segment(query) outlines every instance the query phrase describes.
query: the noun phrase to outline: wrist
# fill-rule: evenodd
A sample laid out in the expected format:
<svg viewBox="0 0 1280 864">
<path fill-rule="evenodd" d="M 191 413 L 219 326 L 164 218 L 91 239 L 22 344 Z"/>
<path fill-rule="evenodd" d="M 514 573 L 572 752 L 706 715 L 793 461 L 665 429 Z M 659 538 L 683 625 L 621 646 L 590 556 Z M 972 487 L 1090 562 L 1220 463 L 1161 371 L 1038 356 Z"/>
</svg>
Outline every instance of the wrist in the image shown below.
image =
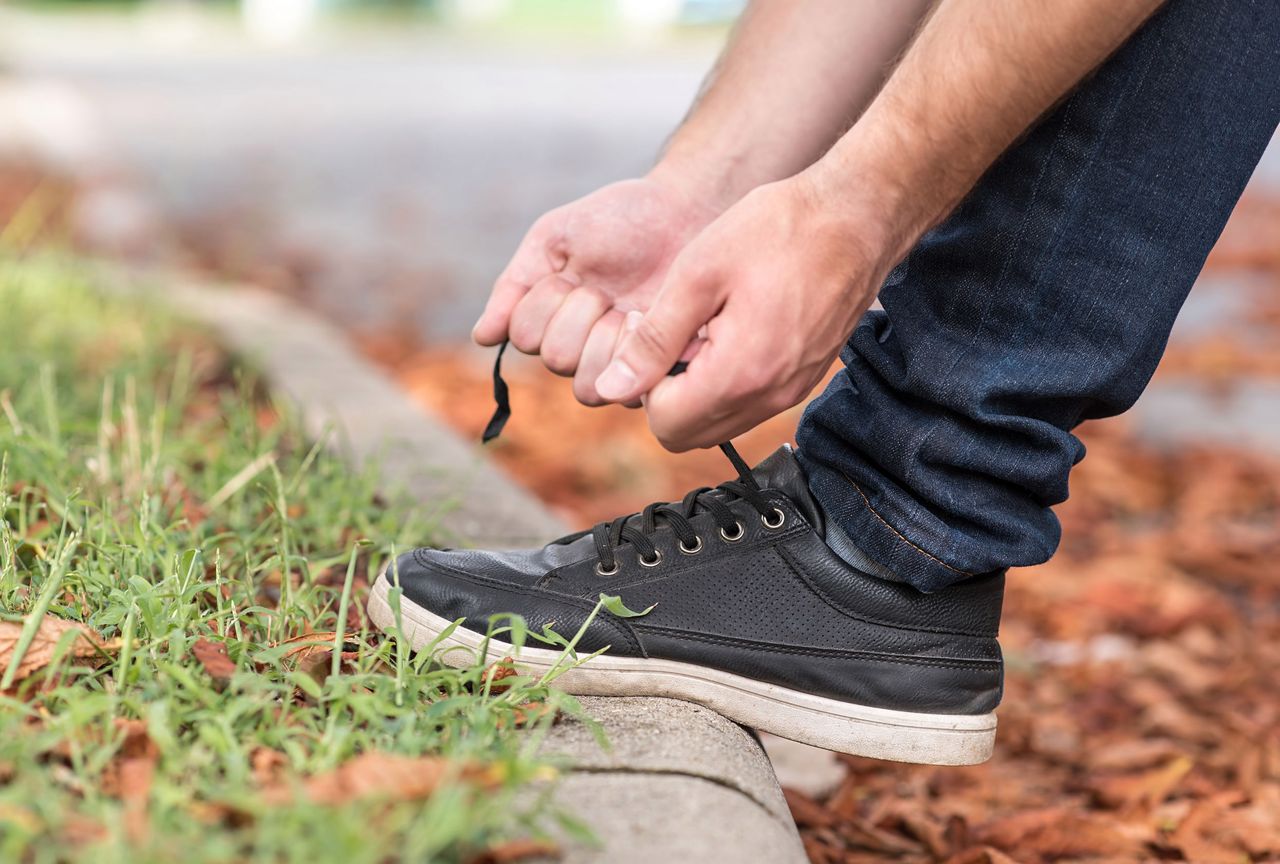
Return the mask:
<svg viewBox="0 0 1280 864">
<path fill-rule="evenodd" d="M 671 142 L 661 158 L 647 174 L 648 179 L 670 188 L 678 189 L 695 203 L 718 214 L 728 209 L 758 184 L 749 175 L 747 154 L 716 148 L 709 142 L 697 143 L 678 139 Z"/>
<path fill-rule="evenodd" d="M 916 135 L 908 123 L 882 124 L 871 111 L 829 152 L 801 175 L 828 209 L 840 211 L 833 218 L 845 218 L 849 230 L 866 234 L 891 264 L 896 264 L 929 228 L 941 221 L 963 196 L 965 188 L 958 184 L 946 161 L 927 150 L 928 137 Z"/>
<path fill-rule="evenodd" d="M 853 167 L 830 162 L 825 158 L 792 178 L 807 213 L 810 235 L 834 238 L 844 248 L 854 251 L 861 267 L 888 271 L 902 259 L 923 232 L 920 219 L 912 215 L 905 189 L 894 181 L 893 176 L 869 170 L 849 170 Z"/>
</svg>

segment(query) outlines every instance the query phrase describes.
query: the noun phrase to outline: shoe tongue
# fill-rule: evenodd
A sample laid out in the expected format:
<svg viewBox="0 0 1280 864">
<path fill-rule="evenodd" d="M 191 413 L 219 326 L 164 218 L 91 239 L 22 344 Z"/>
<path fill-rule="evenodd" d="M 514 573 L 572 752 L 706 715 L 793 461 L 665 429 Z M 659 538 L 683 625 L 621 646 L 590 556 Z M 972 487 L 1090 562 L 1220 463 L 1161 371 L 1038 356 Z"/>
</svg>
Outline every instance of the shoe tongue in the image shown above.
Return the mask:
<svg viewBox="0 0 1280 864">
<path fill-rule="evenodd" d="M 805 474 L 790 445 L 786 443 L 752 469 L 752 474 L 762 489 L 774 489 L 783 492 L 791 500 L 819 534 L 823 537 L 825 532 L 822 510 L 810 492 Z"/>
</svg>

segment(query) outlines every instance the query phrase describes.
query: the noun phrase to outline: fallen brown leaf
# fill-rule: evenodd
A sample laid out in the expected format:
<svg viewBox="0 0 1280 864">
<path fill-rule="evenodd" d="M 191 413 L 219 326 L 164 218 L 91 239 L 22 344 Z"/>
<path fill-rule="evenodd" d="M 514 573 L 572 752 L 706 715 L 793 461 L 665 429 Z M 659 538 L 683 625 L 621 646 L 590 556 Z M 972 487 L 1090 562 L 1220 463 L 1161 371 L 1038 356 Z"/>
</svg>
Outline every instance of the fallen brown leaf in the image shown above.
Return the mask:
<svg viewBox="0 0 1280 864">
<path fill-rule="evenodd" d="M 223 684 L 229 681 L 236 671 L 237 667 L 233 661 L 229 658 L 227 646 L 224 642 L 216 642 L 201 636 L 192 646 L 192 653 L 199 662 L 207 674 L 217 682 Z"/>
<path fill-rule="evenodd" d="M 1095 781 L 1091 787 L 1099 802 L 1105 807 L 1120 808 L 1159 804 L 1166 798 L 1193 767 L 1193 761 L 1183 756 L 1179 756 L 1161 767 L 1138 774 L 1104 778 Z"/>
<path fill-rule="evenodd" d="M 483 776 L 483 772 L 471 766 L 460 766 L 439 757 L 427 756 L 414 757 L 370 751 L 352 758 L 331 771 L 309 776 L 297 788 L 283 782 L 267 788 L 265 797 L 269 803 L 279 805 L 294 801 L 299 791 L 305 799 L 318 804 L 337 805 L 356 800 L 375 798 L 398 800 L 419 800 L 430 796 L 452 772 L 464 780 L 475 780 Z"/>
<path fill-rule="evenodd" d="M 468 864 L 509 864 L 535 857 L 544 857 L 559 858 L 559 848 L 552 842 L 530 839 L 518 839 L 492 846 L 470 860 Z"/>
<path fill-rule="evenodd" d="M 46 615 L 41 621 L 33 639 L 20 661 L 16 671 L 15 681 L 20 681 L 48 665 L 53 659 L 59 641 L 69 632 L 78 633 L 69 650 L 71 657 L 78 659 L 92 657 L 104 651 L 115 650 L 119 645 L 105 642 L 93 631 L 83 624 Z M 5 673 L 13 659 L 24 625 L 16 622 L 0 621 L 0 675 Z"/>
<path fill-rule="evenodd" d="M 509 685 L 499 683 L 504 679 L 517 676 L 518 672 L 514 665 L 514 659 L 509 656 L 488 665 L 483 674 L 483 680 L 489 681 L 489 692 L 493 694 L 500 694 L 509 689 Z"/>
<path fill-rule="evenodd" d="M 327 649 L 331 650 L 338 634 L 334 631 L 323 631 L 302 634 L 281 641 L 277 644 L 292 646 L 282 655 L 282 659 L 295 659 L 308 654 Z M 343 653 L 358 651 L 359 632 L 352 631 L 343 635 Z"/>
<path fill-rule="evenodd" d="M 253 776 L 258 784 L 265 787 L 278 780 L 282 770 L 287 764 L 287 757 L 279 751 L 266 747 L 258 747 L 252 753 L 250 759 Z"/>
<path fill-rule="evenodd" d="M 992 847 L 973 847 L 963 851 L 945 860 L 944 864 L 1020 864 L 1019 861 Z"/>
<path fill-rule="evenodd" d="M 118 769 L 119 773 L 120 796 L 124 804 L 124 826 L 131 842 L 138 844 L 144 843 L 148 835 L 148 802 L 155 769 L 155 758 L 137 757 L 123 760 Z"/>
<path fill-rule="evenodd" d="M 794 820 L 799 826 L 814 828 L 829 827 L 835 824 L 836 818 L 832 812 L 821 805 L 809 796 L 797 790 L 789 788 L 783 788 L 785 799 Z"/>
</svg>

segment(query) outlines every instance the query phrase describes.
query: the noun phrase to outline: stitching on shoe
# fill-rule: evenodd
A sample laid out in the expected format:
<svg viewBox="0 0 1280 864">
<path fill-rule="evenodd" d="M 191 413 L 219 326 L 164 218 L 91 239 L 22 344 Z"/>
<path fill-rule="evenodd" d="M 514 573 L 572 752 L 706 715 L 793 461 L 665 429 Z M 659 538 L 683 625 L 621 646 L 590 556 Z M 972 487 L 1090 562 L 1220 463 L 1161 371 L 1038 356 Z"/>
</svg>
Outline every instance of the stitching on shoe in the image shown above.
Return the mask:
<svg viewBox="0 0 1280 864">
<path fill-rule="evenodd" d="M 596 605 L 578 597 L 548 590 L 533 590 L 457 569 L 449 565 L 427 559 L 425 549 L 414 549 L 413 553 L 414 559 L 423 566 L 432 569 L 443 570 L 451 575 L 469 581 L 477 582 L 502 591 L 533 597 L 549 597 L 589 613 Z M 611 626 L 625 640 L 629 642 L 632 649 L 642 657 L 647 658 L 648 654 L 633 627 L 627 622 L 612 616 L 605 618 L 598 616 L 594 621 Z"/>
<path fill-rule="evenodd" d="M 815 594 L 835 612 L 851 619 L 863 623 L 911 632 L 923 632 L 950 635 L 957 635 L 985 639 L 996 639 L 998 634 L 959 628 L 949 628 L 905 625 L 900 623 L 865 615 L 853 613 L 828 594 L 825 590 L 805 576 L 789 551 L 780 544 L 777 550 L 794 577 L 806 588 Z"/>
<path fill-rule="evenodd" d="M 850 478 L 843 470 L 837 469 L 843 478 L 858 492 L 869 512 L 901 541 L 917 552 L 950 571 L 969 577 L 980 575 L 954 567 L 916 544 L 910 540 L 895 528 L 880 515 L 871 504 L 868 497 L 857 483 Z"/>
<path fill-rule="evenodd" d="M 651 624 L 637 625 L 638 629 L 659 633 L 675 639 L 686 639 L 741 648 L 759 650 L 765 653 L 771 652 L 837 659 L 860 659 L 877 662 L 994 672 L 1001 668 L 1002 660 L 974 658 L 970 659 L 957 659 L 922 657 L 910 655 L 889 655 L 870 652 L 779 645 L 672 629 Z"/>
</svg>

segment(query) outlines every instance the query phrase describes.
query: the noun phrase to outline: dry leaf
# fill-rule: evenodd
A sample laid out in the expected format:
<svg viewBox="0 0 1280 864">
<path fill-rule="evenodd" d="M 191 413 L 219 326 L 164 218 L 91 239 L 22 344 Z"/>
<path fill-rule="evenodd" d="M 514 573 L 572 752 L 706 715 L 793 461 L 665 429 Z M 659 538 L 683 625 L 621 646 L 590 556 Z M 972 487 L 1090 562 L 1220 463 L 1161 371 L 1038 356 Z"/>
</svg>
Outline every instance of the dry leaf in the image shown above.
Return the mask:
<svg viewBox="0 0 1280 864">
<path fill-rule="evenodd" d="M 238 669 L 235 664 L 229 657 L 226 643 L 213 641 L 201 636 L 192 646 L 192 653 L 210 677 L 220 684 L 226 684 Z"/>
<path fill-rule="evenodd" d="M 800 791 L 789 788 L 783 788 L 785 799 L 794 820 L 799 826 L 816 828 L 832 826 L 835 822 L 834 814 Z"/>
<path fill-rule="evenodd" d="M 81 623 L 60 619 L 46 615 L 41 621 L 33 639 L 18 665 L 15 681 L 20 681 L 48 665 L 53 659 L 59 641 L 70 630 L 78 634 L 69 650 L 70 657 L 79 659 L 94 656 L 102 651 L 113 650 L 118 646 L 103 641 L 97 634 Z M 24 625 L 16 622 L 0 621 L 0 676 L 7 670 L 15 653 Z"/>
<path fill-rule="evenodd" d="M 156 762 L 154 758 L 138 757 L 123 760 L 119 766 L 120 797 L 124 803 L 124 820 L 125 828 L 131 842 L 137 844 L 144 843 L 148 835 L 148 817 L 147 808 Z"/>
<path fill-rule="evenodd" d="M 278 780 L 281 772 L 288 763 L 287 757 L 279 751 L 266 747 L 258 747 L 252 752 L 250 760 L 255 781 L 262 786 L 267 786 Z"/>
<path fill-rule="evenodd" d="M 514 664 L 514 658 L 508 656 L 489 665 L 483 673 L 482 680 L 489 681 L 489 692 L 496 695 L 504 692 L 509 689 L 509 685 L 498 683 L 505 679 L 519 674 Z"/>
<path fill-rule="evenodd" d="M 536 857 L 559 859 L 559 849 L 555 844 L 545 841 L 530 839 L 519 839 L 510 841 L 493 846 L 470 860 L 469 864 L 509 864 Z"/>
<path fill-rule="evenodd" d="M 1193 767 L 1193 762 L 1185 757 L 1177 757 L 1164 766 L 1135 775 L 1126 775 L 1100 779 L 1091 784 L 1098 801 L 1106 807 L 1123 808 L 1144 804 L 1150 806 L 1161 803 Z"/>
<path fill-rule="evenodd" d="M 944 864 L 1021 864 L 1016 859 L 1012 858 L 994 847 L 987 846 L 985 847 L 973 847 L 963 851 L 945 860 Z"/>
<path fill-rule="evenodd" d="M 282 659 L 293 659 L 297 660 L 311 653 L 324 650 L 331 650 L 337 636 L 336 631 L 324 631 L 303 634 L 283 640 L 276 644 L 292 646 L 282 655 Z M 358 651 L 359 632 L 352 631 L 345 634 L 343 638 L 343 654 Z"/>
<path fill-rule="evenodd" d="M 439 757 L 425 756 L 413 757 L 370 751 L 354 757 L 331 771 L 310 776 L 302 782 L 300 790 L 303 797 L 317 804 L 339 805 L 350 801 L 369 798 L 380 798 L 398 800 L 418 800 L 430 796 L 445 778 L 455 771 L 461 779 L 472 780 L 482 777 L 483 772 L 469 766 L 459 766 Z M 296 799 L 295 790 L 284 783 L 268 788 L 266 795 L 269 804 L 284 804 Z"/>
</svg>

